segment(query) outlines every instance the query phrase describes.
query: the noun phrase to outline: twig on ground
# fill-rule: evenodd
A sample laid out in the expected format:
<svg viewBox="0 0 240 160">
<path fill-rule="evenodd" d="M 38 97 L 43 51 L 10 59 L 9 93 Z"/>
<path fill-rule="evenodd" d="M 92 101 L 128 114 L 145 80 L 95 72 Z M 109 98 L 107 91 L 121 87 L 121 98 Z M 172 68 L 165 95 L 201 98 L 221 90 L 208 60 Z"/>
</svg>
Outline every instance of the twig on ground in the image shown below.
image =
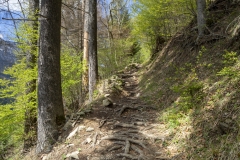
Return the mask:
<svg viewBox="0 0 240 160">
<path fill-rule="evenodd" d="M 98 132 L 97 131 L 93 138 L 92 147 L 94 147 L 97 141 Z"/>
<path fill-rule="evenodd" d="M 73 122 L 72 127 L 75 127 L 76 124 L 80 118 L 80 116 L 77 116 L 77 119 Z"/>
<path fill-rule="evenodd" d="M 99 123 L 99 128 L 100 128 L 105 124 L 106 120 L 101 120 Z"/>
</svg>

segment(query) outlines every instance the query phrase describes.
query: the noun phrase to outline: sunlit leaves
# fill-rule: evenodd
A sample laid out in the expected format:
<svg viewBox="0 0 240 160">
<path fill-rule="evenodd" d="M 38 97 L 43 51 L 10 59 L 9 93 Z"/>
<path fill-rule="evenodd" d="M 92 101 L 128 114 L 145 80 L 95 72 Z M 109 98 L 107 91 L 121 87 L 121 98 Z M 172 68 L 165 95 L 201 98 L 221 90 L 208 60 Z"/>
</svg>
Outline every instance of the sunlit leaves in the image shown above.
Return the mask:
<svg viewBox="0 0 240 160">
<path fill-rule="evenodd" d="M 62 87 L 63 97 L 65 101 L 65 103 L 69 104 L 73 100 L 74 100 L 78 97 L 80 89 L 81 81 L 81 75 L 83 70 L 83 66 L 81 61 L 81 57 L 82 53 L 75 52 L 77 51 L 66 46 L 62 46 L 61 59 L 61 69 Z"/>
</svg>

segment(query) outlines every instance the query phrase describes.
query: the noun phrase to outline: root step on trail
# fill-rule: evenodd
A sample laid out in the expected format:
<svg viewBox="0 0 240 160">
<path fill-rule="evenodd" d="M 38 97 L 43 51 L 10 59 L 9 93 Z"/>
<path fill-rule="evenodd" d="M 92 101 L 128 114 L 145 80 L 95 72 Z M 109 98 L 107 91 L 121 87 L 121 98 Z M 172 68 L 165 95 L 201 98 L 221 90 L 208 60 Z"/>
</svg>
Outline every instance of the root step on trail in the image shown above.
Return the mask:
<svg viewBox="0 0 240 160">
<path fill-rule="evenodd" d="M 157 135 L 158 131 L 152 132 L 156 125 L 154 120 L 156 117 L 156 112 L 149 106 L 145 104 L 139 99 L 138 80 L 137 70 L 135 67 L 134 69 L 130 69 L 126 72 L 121 73 L 122 80 L 124 85 L 122 89 L 125 95 L 115 97 L 110 94 L 106 94 L 109 99 L 114 103 L 109 107 L 105 107 L 100 104 L 94 104 L 90 112 L 84 112 L 83 117 L 84 118 L 78 117 L 74 120 L 72 127 L 74 127 L 70 133 L 71 137 L 67 139 L 66 143 L 60 147 L 56 148 L 54 152 L 48 155 L 47 154 L 49 160 L 63 158 L 58 155 L 71 155 L 71 153 L 77 153 L 80 160 L 127 160 L 131 159 L 142 160 L 152 160 L 156 159 L 155 153 L 159 151 L 161 143 L 154 143 L 158 140 L 163 140 Z"/>
</svg>

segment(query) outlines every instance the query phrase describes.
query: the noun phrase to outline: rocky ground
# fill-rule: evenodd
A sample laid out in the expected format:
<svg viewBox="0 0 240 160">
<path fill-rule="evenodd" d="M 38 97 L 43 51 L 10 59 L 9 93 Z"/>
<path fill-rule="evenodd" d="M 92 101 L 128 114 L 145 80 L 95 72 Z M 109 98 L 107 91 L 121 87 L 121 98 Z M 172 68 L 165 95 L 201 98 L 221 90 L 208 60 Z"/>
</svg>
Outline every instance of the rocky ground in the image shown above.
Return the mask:
<svg viewBox="0 0 240 160">
<path fill-rule="evenodd" d="M 160 124 L 156 117 L 158 117 L 156 108 L 145 103 L 140 100 L 139 97 L 141 93 L 138 88 L 138 79 L 139 75 L 137 71 L 137 67 L 133 67 L 117 75 L 122 79 L 122 89 L 121 94 L 106 94 L 103 102 L 94 104 L 91 109 L 80 110 L 77 114 L 73 114 L 68 122 L 62 130 L 62 135 L 59 140 L 60 140 L 58 145 L 57 143 L 52 152 L 47 155 L 43 155 L 35 159 L 49 160 L 56 159 L 69 159 L 92 160 L 123 160 L 132 159 L 141 160 L 168 159 L 168 153 L 164 151 L 163 147 L 165 139 L 169 136 L 165 129 L 163 124 Z M 31 160 L 34 156 L 34 151 L 33 155 L 29 154 Z"/>
</svg>

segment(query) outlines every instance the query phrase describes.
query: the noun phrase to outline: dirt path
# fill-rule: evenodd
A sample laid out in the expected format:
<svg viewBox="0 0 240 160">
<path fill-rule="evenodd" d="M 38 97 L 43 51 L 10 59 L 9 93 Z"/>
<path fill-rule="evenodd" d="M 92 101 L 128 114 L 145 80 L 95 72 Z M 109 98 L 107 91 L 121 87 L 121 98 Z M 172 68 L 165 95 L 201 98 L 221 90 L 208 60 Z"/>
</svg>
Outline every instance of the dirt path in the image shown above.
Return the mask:
<svg viewBox="0 0 240 160">
<path fill-rule="evenodd" d="M 156 121 L 157 117 L 155 107 L 146 104 L 139 99 L 138 80 L 138 71 L 134 69 L 120 75 L 123 81 L 124 85 L 123 87 L 125 96 L 110 96 L 114 104 L 109 107 L 104 107 L 99 104 L 93 106 L 91 112 L 86 114 L 83 118 L 79 118 L 80 122 L 75 125 L 75 127 L 70 134 L 76 132 L 72 137 L 68 138 L 65 143 L 54 148 L 53 152 L 47 155 L 47 159 L 57 159 L 75 157 L 70 154 L 76 152 L 80 160 L 129 160 L 127 159 L 146 160 L 163 159 L 161 155 L 160 159 L 162 144 L 164 138 L 159 129 L 160 124 Z"/>
</svg>

